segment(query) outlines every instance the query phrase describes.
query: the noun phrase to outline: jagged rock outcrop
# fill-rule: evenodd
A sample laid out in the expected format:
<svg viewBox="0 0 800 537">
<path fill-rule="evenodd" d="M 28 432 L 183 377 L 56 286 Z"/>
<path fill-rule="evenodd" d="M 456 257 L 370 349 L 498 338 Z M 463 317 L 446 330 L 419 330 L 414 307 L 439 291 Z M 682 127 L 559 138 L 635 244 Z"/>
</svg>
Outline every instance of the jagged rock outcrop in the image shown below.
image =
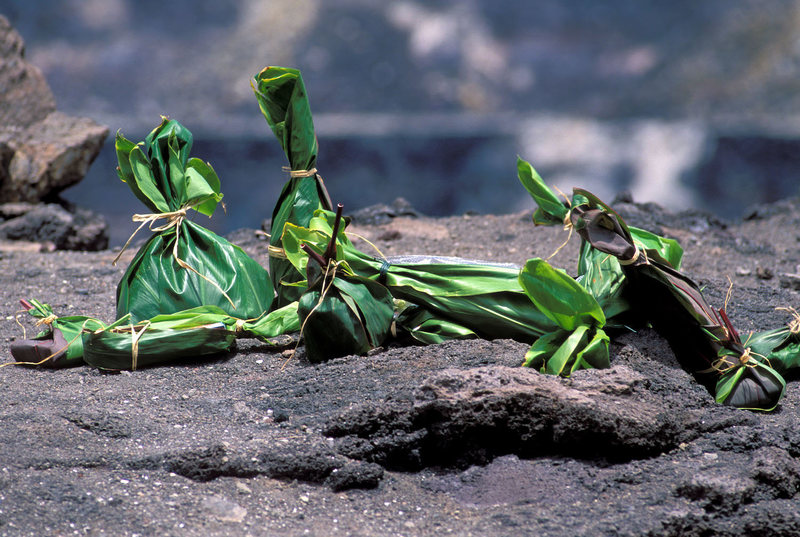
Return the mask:
<svg viewBox="0 0 800 537">
<path fill-rule="evenodd" d="M 87 118 L 75 118 L 57 111 L 54 97 L 40 70 L 24 60 L 24 42 L 5 17 L 0 16 L 0 87 L 2 94 L 0 101 L 0 202 L 27 202 L 56 201 L 60 192 L 82 180 L 90 165 L 97 156 L 108 133 L 108 129 Z M 34 217 L 20 215 L 1 224 L 0 236 L 14 240 L 51 241 L 59 248 L 78 249 L 97 249 L 106 246 L 105 222 L 83 212 L 60 210 L 56 221 L 60 222 L 54 235 L 48 226 L 37 226 L 37 214 L 43 211 L 53 216 L 53 207 L 45 206 L 34 211 Z M 82 221 L 92 221 L 91 229 L 82 230 Z M 13 221 L 23 217 L 25 221 Z"/>
</svg>

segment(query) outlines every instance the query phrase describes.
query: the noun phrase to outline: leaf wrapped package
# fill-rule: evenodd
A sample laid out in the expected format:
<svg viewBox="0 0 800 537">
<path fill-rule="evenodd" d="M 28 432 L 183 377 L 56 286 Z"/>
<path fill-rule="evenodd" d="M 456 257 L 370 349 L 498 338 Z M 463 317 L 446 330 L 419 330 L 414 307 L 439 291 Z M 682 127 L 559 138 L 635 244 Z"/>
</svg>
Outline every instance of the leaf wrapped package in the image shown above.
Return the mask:
<svg viewBox="0 0 800 537">
<path fill-rule="evenodd" d="M 106 326 L 101 321 L 87 316 L 71 316 L 59 317 L 55 315 L 50 305 L 42 303 L 34 299 L 20 301 L 30 315 L 38 319 L 36 325 L 45 327 L 34 339 L 14 341 L 10 347 L 11 354 L 16 363 L 28 365 L 36 365 L 55 368 L 68 367 L 83 364 L 83 345 L 81 334 L 84 329 L 97 329 Z"/>
<path fill-rule="evenodd" d="M 244 320 L 233 317 L 217 306 L 202 306 L 171 314 L 159 315 L 151 319 L 134 324 L 126 317 L 98 330 L 83 330 L 82 335 L 84 358 L 87 364 L 98 368 L 117 370 L 159 365 L 180 359 L 195 358 L 231 350 L 237 337 L 255 337 L 266 341 L 285 332 L 299 330 L 296 302 L 252 320 Z"/>
<path fill-rule="evenodd" d="M 19 365 L 41 365 L 47 367 L 61 367 L 86 364 L 105 369 L 128 369 L 165 363 L 181 358 L 197 357 L 229 350 L 235 338 L 254 337 L 266 341 L 281 334 L 299 331 L 298 303 L 294 302 L 255 319 L 244 320 L 231 316 L 217 306 L 203 306 L 160 316 L 134 324 L 128 315 L 107 326 L 100 320 L 84 316 L 57 317 L 50 306 L 32 299 L 22 302 L 31 315 L 40 319 L 40 323 L 49 327 L 32 340 L 25 340 L 12 344 L 12 355 Z"/>
<path fill-rule="evenodd" d="M 605 314 L 593 296 L 562 270 L 554 268 L 541 259 L 530 259 L 519 275 L 521 285 L 537 308 L 561 328 L 551 332 L 536 340 L 526 355 L 523 365 L 536 368 L 542 372 L 557 375 L 568 375 L 578 369 L 610 368 L 609 347 L 609 338 L 602 329 L 606 321 Z"/>
<path fill-rule="evenodd" d="M 745 348 L 723 309 L 716 310 L 708 304 L 697 285 L 687 277 L 676 270 L 654 249 L 639 248 L 623 219 L 609 207 L 585 190 L 575 189 L 575 193 L 588 201 L 570 209 L 570 216 L 573 226 L 584 240 L 597 250 L 616 257 L 630 289 L 631 305 L 640 317 L 649 321 L 670 343 L 683 367 L 692 372 L 701 383 L 714 386 L 717 401 L 737 407 L 769 410 L 775 407 L 783 394 L 785 383 L 782 377 L 768 365 L 754 358 L 750 350 Z"/>
<path fill-rule="evenodd" d="M 789 312 L 793 318 L 787 324 L 779 328 L 753 334 L 746 339 L 746 343 L 755 357 L 760 358 L 781 374 L 786 374 L 800 367 L 800 315 L 795 308 L 777 308 L 777 309 Z"/>
<path fill-rule="evenodd" d="M 425 311 L 415 310 L 415 315 L 425 315 L 429 328 L 437 324 L 453 334 L 475 335 L 489 339 L 508 338 L 531 343 L 543 334 L 559 329 L 558 325 L 535 307 L 519 282 L 519 267 L 513 265 L 485 263 L 446 257 L 407 256 L 396 258 L 375 258 L 357 249 L 342 230 L 337 231 L 335 247 L 335 259 L 346 262 L 348 267 L 357 275 L 379 282 L 387 288 L 395 299 L 405 301 Z M 307 245 L 319 253 L 326 249 L 332 236 L 334 215 L 328 211 L 321 211 L 311 221 L 308 228 L 287 224 L 282 240 L 287 258 L 301 275 L 305 273 L 309 258 L 302 245 Z M 421 341 L 442 338 L 424 330 Z"/>
<path fill-rule="evenodd" d="M 117 318 L 130 314 L 134 322 L 199 306 L 212 305 L 219 307 L 231 315 L 243 319 L 258 317 L 270 308 L 274 293 L 267 271 L 237 246 L 187 218 L 187 211 L 192 210 L 210 217 L 222 197 L 219 179 L 210 165 L 196 158 L 189 158 L 192 142 L 192 134 L 177 121 L 164 119 L 161 124 L 148 135 L 144 142 L 133 144 L 118 133 L 116 139 L 119 176 L 152 213 L 144 215 L 134 215 L 134 221 L 142 222 L 138 230 L 147 225 L 156 232 L 139 250 L 120 281 L 117 291 Z"/>
<path fill-rule="evenodd" d="M 120 370 L 125 369 L 135 370 L 139 368 L 187 358 L 196 358 L 228 351 L 233 347 L 237 334 L 221 318 L 232 319 L 223 312 L 202 307 L 177 314 L 157 316 L 150 320 L 135 324 L 121 320 L 101 330 L 83 332 L 84 361 L 92 366 L 104 369 Z"/>
<path fill-rule="evenodd" d="M 300 70 L 281 67 L 267 67 L 257 74 L 251 84 L 261 111 L 284 151 L 290 165 L 290 178 L 285 184 L 279 196 L 273 212 L 270 231 L 270 245 L 280 250 L 283 230 L 286 222 L 306 228 L 317 209 L 332 209 L 332 205 L 321 177 L 316 170 L 318 147 L 314 126 L 307 95 Z M 286 259 L 271 256 L 269 266 L 273 285 L 277 294 L 275 307 L 280 307 L 299 298 L 303 291 L 302 287 L 288 285 L 302 280 L 302 276 L 297 273 Z"/>
<path fill-rule="evenodd" d="M 338 205 L 330 240 L 323 253 L 319 254 L 307 244 L 300 245 L 312 262 L 308 262 L 306 268 L 306 289 L 299 300 L 298 313 L 302 323 L 302 329 L 308 360 L 318 362 L 337 357 L 352 354 L 363 354 L 381 345 L 389 336 L 394 314 L 394 304 L 391 292 L 378 282 L 356 275 L 344 261 L 338 262 L 335 258 L 336 240 L 342 219 L 342 206 Z"/>
</svg>

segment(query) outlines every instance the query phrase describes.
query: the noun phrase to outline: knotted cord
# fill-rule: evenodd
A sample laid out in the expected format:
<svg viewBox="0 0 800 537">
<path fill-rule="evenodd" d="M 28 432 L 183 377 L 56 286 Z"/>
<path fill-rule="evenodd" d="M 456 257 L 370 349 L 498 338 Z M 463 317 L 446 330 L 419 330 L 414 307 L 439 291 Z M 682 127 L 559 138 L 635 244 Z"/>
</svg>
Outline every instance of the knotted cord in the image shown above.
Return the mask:
<svg viewBox="0 0 800 537">
<path fill-rule="evenodd" d="M 148 226 L 150 230 L 157 233 L 167 231 L 175 227 L 175 234 L 173 246 L 173 256 L 177 264 L 182 268 L 189 270 L 193 272 L 217 289 L 227 300 L 233 309 L 237 308 L 228 294 L 214 281 L 202 274 L 179 257 L 178 249 L 181 226 L 186 217 L 187 211 L 206 200 L 199 200 L 192 204 L 185 205 L 180 209 L 176 211 L 161 213 L 139 214 L 134 214 L 132 218 L 133 222 L 141 222 L 140 226 L 134 231 L 114 260 L 112 262 L 112 266 L 116 264 L 135 236 L 144 226 Z M 166 218 L 167 222 L 157 227 L 153 227 L 156 221 Z"/>
</svg>

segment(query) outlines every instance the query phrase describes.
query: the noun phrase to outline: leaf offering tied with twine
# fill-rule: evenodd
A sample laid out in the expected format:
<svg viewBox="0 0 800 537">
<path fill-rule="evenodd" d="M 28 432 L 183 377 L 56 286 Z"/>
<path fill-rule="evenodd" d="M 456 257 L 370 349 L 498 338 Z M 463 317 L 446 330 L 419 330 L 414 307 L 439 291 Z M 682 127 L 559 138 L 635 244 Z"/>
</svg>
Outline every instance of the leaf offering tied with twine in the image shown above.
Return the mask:
<svg viewBox="0 0 800 537">
<path fill-rule="evenodd" d="M 766 361 L 770 366 L 781 374 L 785 374 L 800 367 L 800 314 L 794 307 L 779 307 L 775 309 L 789 313 L 792 317 L 787 324 L 779 328 L 753 334 L 747 339 L 746 344 L 751 349 L 753 354 L 762 357 L 766 357 Z"/>
<path fill-rule="evenodd" d="M 62 367 L 86 363 L 97 368 L 114 370 L 129 369 L 166 363 L 181 358 L 193 358 L 230 350 L 236 338 L 256 337 L 271 344 L 270 339 L 287 332 L 300 330 L 296 302 L 254 319 L 243 320 L 231 316 L 217 306 L 202 306 L 170 314 L 162 315 L 134 324 L 127 315 L 108 326 L 96 319 L 84 316 L 57 317 L 50 306 L 31 299 L 22 303 L 32 316 L 39 318 L 37 324 L 49 327 L 34 339 L 13 342 L 11 348 L 14 361 L 2 365 L 40 365 L 46 367 Z"/>
<path fill-rule="evenodd" d="M 332 205 L 321 177 L 317 172 L 316 165 L 318 146 L 313 121 L 303 80 L 299 70 L 281 67 L 267 67 L 257 74 L 251 84 L 262 113 L 281 145 L 289 163 L 289 180 L 285 183 L 273 211 L 270 232 L 270 273 L 277 296 L 275 306 L 280 307 L 298 299 L 304 288 L 290 285 L 303 279 L 281 255 L 282 246 L 281 239 L 285 225 L 289 223 L 304 227 L 308 225 L 316 210 L 321 209 L 332 210 Z"/>
<path fill-rule="evenodd" d="M 57 317 L 50 306 L 33 299 L 20 301 L 24 309 L 32 316 L 38 319 L 35 325 L 44 327 L 32 340 L 25 339 L 12 342 L 10 348 L 12 356 L 15 361 L 3 365 L 33 365 L 56 368 L 83 365 L 83 345 L 81 334 L 84 329 L 95 329 L 105 327 L 104 323 L 96 319 L 85 316 L 73 316 Z"/>
<path fill-rule="evenodd" d="M 342 206 L 339 204 L 333 226 L 333 233 L 324 251 L 317 251 L 310 243 L 303 243 L 300 247 L 309 256 L 306 264 L 307 288 L 299 300 L 298 313 L 301 320 L 301 334 L 304 339 L 307 357 L 312 362 L 321 362 L 332 358 L 354 354 L 363 354 L 381 345 L 389 336 L 394 314 L 394 302 L 389 290 L 379 283 L 354 274 L 345 261 L 336 261 L 336 236 L 342 220 Z"/>
<path fill-rule="evenodd" d="M 199 306 L 213 305 L 240 319 L 257 318 L 270 309 L 274 293 L 267 271 L 237 246 L 187 218 L 188 212 L 192 210 L 210 217 L 221 199 L 220 182 L 211 165 L 189 155 L 192 144 L 192 134 L 177 121 L 163 118 L 161 124 L 148 135 L 144 142 L 135 145 L 118 133 L 116 137 L 119 176 L 152 213 L 134 215 L 133 220 L 141 223 L 134 234 L 146 226 L 155 233 L 139 250 L 120 281 L 117 291 L 117 318 L 130 314 L 134 322 Z"/>
<path fill-rule="evenodd" d="M 717 401 L 736 407 L 769 410 L 775 407 L 783 394 L 785 383 L 781 376 L 743 344 L 728 318 L 724 308 L 716 310 L 709 305 L 697 285 L 686 276 L 675 270 L 659 249 L 648 247 L 635 239 L 628 226 L 618 214 L 588 191 L 574 188 L 574 195 L 587 201 L 570 209 L 570 217 L 575 230 L 592 248 L 616 258 L 624 274 L 632 309 L 640 319 L 646 320 L 668 340 L 680 363 L 700 381 L 716 391 Z"/>
</svg>

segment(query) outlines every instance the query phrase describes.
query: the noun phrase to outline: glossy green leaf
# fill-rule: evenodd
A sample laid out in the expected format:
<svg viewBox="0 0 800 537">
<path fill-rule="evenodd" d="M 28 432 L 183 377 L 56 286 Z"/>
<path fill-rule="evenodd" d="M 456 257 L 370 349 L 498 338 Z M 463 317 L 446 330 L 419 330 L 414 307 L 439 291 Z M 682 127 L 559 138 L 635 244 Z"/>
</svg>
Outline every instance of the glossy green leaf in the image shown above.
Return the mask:
<svg viewBox="0 0 800 537">
<path fill-rule="evenodd" d="M 558 224 L 563 223 L 570 210 L 564 204 L 565 200 L 559 198 L 544 182 L 530 163 L 518 157 L 517 162 L 518 177 L 524 187 L 534 199 L 540 210 L 535 213 L 534 220 L 537 224 Z"/>
<path fill-rule="evenodd" d="M 580 325 L 595 325 L 602 327 L 605 323 L 605 316 L 597 300 L 578 283 L 561 269 L 556 269 L 543 260 L 536 258 L 527 261 L 519 276 L 519 280 L 522 287 L 539 310 L 564 330 L 573 331 Z"/>
</svg>

